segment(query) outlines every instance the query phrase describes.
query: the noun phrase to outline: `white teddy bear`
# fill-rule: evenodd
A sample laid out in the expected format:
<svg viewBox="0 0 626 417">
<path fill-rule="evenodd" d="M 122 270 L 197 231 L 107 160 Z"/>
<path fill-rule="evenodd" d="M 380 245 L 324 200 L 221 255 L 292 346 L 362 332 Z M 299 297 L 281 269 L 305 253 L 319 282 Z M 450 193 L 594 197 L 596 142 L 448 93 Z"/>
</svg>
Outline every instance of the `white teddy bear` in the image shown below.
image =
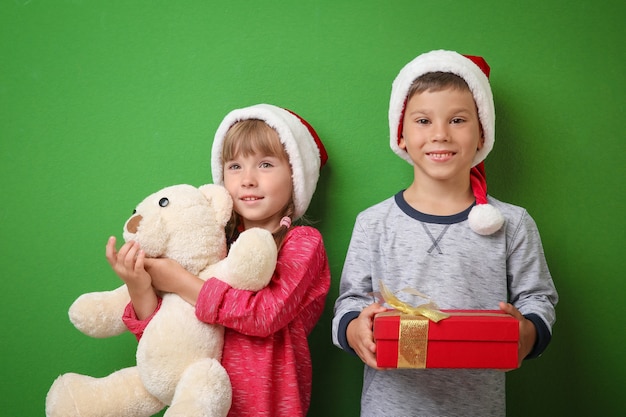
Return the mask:
<svg viewBox="0 0 626 417">
<path fill-rule="evenodd" d="M 62 375 L 55 380 L 46 397 L 46 416 L 51 417 L 101 417 L 105 416 L 148 417 L 169 406 L 164 416 L 205 417 L 226 416 L 231 405 L 231 385 L 227 374 L 220 363 L 223 345 L 223 326 L 203 324 L 196 318 L 194 307 L 175 294 L 164 294 L 161 307 L 147 326 L 137 347 L 136 366 L 119 370 L 103 378 L 98 378 L 72 373 Z M 269 283 L 276 264 L 277 249 L 270 232 L 258 227 L 244 231 L 232 246 L 227 257 L 224 227 L 232 214 L 232 199 L 223 187 L 211 184 L 195 187 L 183 184 L 165 188 L 149 196 L 138 205 L 133 215 L 124 225 L 124 239 L 137 241 L 148 257 L 166 257 L 176 260 L 189 271 L 203 279 L 215 277 L 236 288 L 257 291 Z M 69 312 L 70 320 L 81 332 L 94 337 L 110 337 L 124 332 L 126 328 L 121 319 L 125 307 L 130 300 L 124 285 L 112 291 L 82 294 L 71 306 Z"/>
</svg>

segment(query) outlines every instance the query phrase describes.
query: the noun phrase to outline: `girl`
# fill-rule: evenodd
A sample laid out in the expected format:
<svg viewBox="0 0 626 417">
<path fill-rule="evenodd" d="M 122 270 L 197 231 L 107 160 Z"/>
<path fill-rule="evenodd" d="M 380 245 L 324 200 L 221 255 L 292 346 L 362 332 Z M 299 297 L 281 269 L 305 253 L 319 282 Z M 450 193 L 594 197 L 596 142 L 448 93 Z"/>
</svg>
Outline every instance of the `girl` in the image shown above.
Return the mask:
<svg viewBox="0 0 626 417">
<path fill-rule="evenodd" d="M 156 290 L 176 293 L 195 306 L 197 316 L 201 321 L 225 326 L 222 364 L 230 376 L 233 392 L 233 402 L 228 416 L 305 416 L 310 403 L 312 376 L 311 361 L 307 338 L 321 315 L 330 285 L 330 271 L 321 233 L 312 227 L 290 225 L 305 213 L 316 187 L 320 169 L 327 160 L 325 149 L 311 126 L 297 115 L 276 106 L 260 104 L 230 112 L 223 120 L 216 133 L 212 149 L 212 171 L 214 183 L 224 185 L 234 199 L 234 212 L 227 231 L 230 243 L 235 240 L 240 232 L 251 227 L 261 227 L 273 232 L 279 250 L 276 268 L 270 284 L 256 293 L 235 289 L 215 278 L 204 281 L 189 273 L 174 261 L 163 259 L 147 259 L 135 243 L 127 243 L 116 253 L 114 238 L 107 245 L 107 259 L 115 271 L 128 285 L 131 301 L 125 312 L 124 321 L 138 339 L 160 303 Z"/>
</svg>

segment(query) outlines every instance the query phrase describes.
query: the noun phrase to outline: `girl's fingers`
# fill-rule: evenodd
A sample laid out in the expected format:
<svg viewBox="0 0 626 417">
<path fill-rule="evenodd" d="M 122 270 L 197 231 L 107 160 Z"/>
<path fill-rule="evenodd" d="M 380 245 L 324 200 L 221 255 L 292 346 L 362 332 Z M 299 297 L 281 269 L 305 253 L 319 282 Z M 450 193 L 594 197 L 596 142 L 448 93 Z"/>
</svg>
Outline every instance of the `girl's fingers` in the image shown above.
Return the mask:
<svg viewBox="0 0 626 417">
<path fill-rule="evenodd" d="M 123 260 L 123 263 L 127 269 L 132 270 L 135 268 L 135 264 L 137 256 L 138 249 L 138 245 L 134 242 L 130 242 L 123 246 L 128 246 L 123 255 L 121 250 L 125 248 L 123 247 L 120 251 L 120 256 Z"/>
<path fill-rule="evenodd" d="M 135 265 L 134 265 L 136 270 L 143 270 L 144 268 L 144 263 L 145 255 L 144 251 L 140 249 L 137 244 L 138 253 L 137 254 Z"/>
<path fill-rule="evenodd" d="M 106 246 L 106 258 L 109 263 L 109 264 L 114 265 L 116 258 L 117 253 L 116 252 L 116 239 L 114 236 L 110 236 L 108 240 Z"/>
</svg>

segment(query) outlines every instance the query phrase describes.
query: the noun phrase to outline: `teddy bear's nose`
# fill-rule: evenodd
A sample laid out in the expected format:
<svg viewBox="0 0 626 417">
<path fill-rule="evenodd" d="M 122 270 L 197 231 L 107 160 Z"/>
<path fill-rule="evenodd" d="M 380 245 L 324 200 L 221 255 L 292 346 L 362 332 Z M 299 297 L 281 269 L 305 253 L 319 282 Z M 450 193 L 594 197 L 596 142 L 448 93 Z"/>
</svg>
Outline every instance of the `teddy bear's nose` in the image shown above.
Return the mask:
<svg viewBox="0 0 626 417">
<path fill-rule="evenodd" d="M 126 227 L 128 232 L 133 233 L 133 234 L 137 232 L 138 226 L 142 219 L 142 215 L 134 215 L 128 222 Z"/>
</svg>

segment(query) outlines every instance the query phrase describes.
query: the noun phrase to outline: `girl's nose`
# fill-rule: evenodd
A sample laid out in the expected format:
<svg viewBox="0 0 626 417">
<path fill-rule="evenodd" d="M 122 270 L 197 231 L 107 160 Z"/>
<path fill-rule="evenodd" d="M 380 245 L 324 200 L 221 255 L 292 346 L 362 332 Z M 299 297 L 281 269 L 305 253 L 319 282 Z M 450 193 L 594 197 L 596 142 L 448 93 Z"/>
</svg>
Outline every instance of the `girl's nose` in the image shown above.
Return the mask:
<svg viewBox="0 0 626 417">
<path fill-rule="evenodd" d="M 251 169 L 246 169 L 242 178 L 242 186 L 247 187 L 251 187 L 256 185 L 257 183 L 255 174 L 253 170 Z"/>
</svg>

